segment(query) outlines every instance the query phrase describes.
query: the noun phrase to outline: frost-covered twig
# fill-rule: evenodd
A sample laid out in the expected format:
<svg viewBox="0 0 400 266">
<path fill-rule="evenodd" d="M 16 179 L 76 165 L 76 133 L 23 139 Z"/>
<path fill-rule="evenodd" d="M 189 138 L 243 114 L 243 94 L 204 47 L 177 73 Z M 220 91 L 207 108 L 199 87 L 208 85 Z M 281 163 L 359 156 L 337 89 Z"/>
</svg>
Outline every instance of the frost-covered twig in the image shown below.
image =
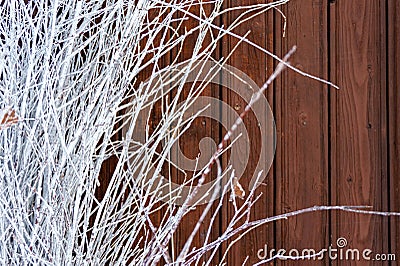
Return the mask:
<svg viewBox="0 0 400 266">
<path fill-rule="evenodd" d="M 255 196 L 253 187 L 242 204 L 233 196 L 234 213 L 226 231 L 217 239 L 211 238 L 211 227 L 224 203 L 221 197 L 210 221 L 205 219 L 212 203 L 207 205 L 182 250 L 170 251 L 169 247 L 182 218 L 193 210 L 191 202 L 205 178 L 204 173 L 210 174 L 211 166 L 199 167 L 192 176 L 171 160 L 171 148 L 189 127 L 199 112 L 188 118 L 184 116 L 208 84 L 195 80 L 190 88 L 184 86 L 191 70 L 206 60 L 215 61 L 211 56 L 224 36 L 228 35 L 253 46 L 280 61 L 275 76 L 281 71 L 283 64 L 299 71 L 268 51 L 233 32 L 238 25 L 258 14 L 268 11 L 288 2 L 283 0 L 270 3 L 221 9 L 223 0 L 201 1 L 182 0 L 178 1 L 141 0 L 135 1 L 111 0 L 105 1 L 85 0 L 23 1 L 5 0 L 0 8 L 0 265 L 105 265 L 109 264 L 152 265 L 163 259 L 168 264 L 199 262 L 207 251 L 211 253 L 204 264 L 209 265 L 223 242 L 235 237 L 240 238 L 248 230 L 283 217 L 279 216 L 250 222 L 250 210 L 260 196 Z M 106 160 L 112 157 L 116 159 L 116 164 L 104 194 L 96 198 L 101 167 Z M 163 168 L 173 168 L 185 174 L 186 179 L 180 186 L 173 188 L 161 178 Z M 229 166 L 215 178 L 218 182 L 229 175 L 229 181 L 222 188 L 214 187 L 207 192 L 214 198 L 220 189 L 224 195 L 234 184 L 234 170 Z M 202 247 L 192 247 L 194 237 L 202 222 L 210 222 L 210 227 Z M 225 28 L 214 24 L 222 14 L 242 9 L 242 14 Z M 162 118 L 155 127 L 150 128 L 151 109 L 162 101 Z M 188 38 L 195 41 L 187 60 L 179 60 Z M 230 132 L 210 162 L 214 162 L 229 147 L 226 143 L 231 136 Z M 181 199 L 184 185 L 192 188 L 186 199 Z M 366 213 L 365 210 L 336 207 L 340 210 Z M 185 22 L 190 19 L 198 22 L 186 29 Z M 205 69 L 211 77 L 216 69 Z M 175 204 L 180 200 L 186 203 L 181 206 Z M 318 211 L 321 207 L 302 211 Z M 285 217 L 302 213 L 287 213 Z M 257 93 L 262 94 L 266 87 Z"/>
<path fill-rule="evenodd" d="M 166 241 L 169 229 L 176 226 L 175 196 L 167 204 L 159 198 L 159 192 L 168 188 L 158 180 L 162 165 L 168 163 L 169 149 L 175 141 L 171 134 L 181 135 L 193 120 L 182 120 L 183 115 L 205 86 L 192 87 L 184 104 L 177 105 L 187 75 L 179 75 L 173 84 L 178 88 L 176 96 L 167 103 L 164 119 L 151 135 L 147 130 L 145 143 L 137 142 L 132 138 L 140 111 L 148 105 L 153 106 L 156 101 L 147 102 L 150 98 L 165 91 L 161 86 L 136 82 L 143 71 L 151 69 L 150 80 L 157 80 L 166 68 L 174 69 L 182 47 L 189 36 L 197 41 L 191 55 L 186 62 L 190 66 L 200 60 L 208 59 L 226 32 L 217 31 L 211 40 L 206 42 L 205 37 L 215 19 L 230 10 L 221 11 L 222 0 L 206 2 L 180 1 L 172 4 L 162 1 L 85 1 L 73 0 L 43 1 L 9 1 L 2 2 L 0 28 L 1 41 L 0 62 L 0 107 L 1 113 L 0 136 L 0 209 L 0 257 L 5 264 L 49 264 L 88 263 L 99 264 L 111 261 L 118 263 L 143 263 L 155 246 Z M 110 156 L 116 156 L 118 161 L 107 190 L 100 200 L 95 197 L 101 165 Z M 193 8 L 212 10 L 207 15 L 203 12 L 198 24 L 186 30 L 183 23 L 190 15 L 199 16 Z M 264 11 L 288 1 L 281 1 L 273 4 L 236 7 L 249 13 Z M 154 224 L 150 215 L 166 205 L 169 209 L 160 224 Z M 166 67 L 161 61 L 173 51 L 178 51 L 174 60 Z M 165 250 L 161 249 L 154 256 L 160 255 L 169 260 Z M 155 148 L 162 143 L 165 149 L 160 153 Z M 121 131 L 124 135 L 122 140 L 116 140 Z M 241 23 L 238 21 L 230 25 L 232 29 Z"/>
</svg>

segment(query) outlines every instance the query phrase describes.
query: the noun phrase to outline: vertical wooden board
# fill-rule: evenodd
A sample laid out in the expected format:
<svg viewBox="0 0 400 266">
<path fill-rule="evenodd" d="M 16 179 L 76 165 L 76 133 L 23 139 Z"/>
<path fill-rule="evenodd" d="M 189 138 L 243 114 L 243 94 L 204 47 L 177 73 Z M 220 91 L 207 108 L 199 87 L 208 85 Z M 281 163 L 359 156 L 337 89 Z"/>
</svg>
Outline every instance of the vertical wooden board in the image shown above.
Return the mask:
<svg viewBox="0 0 400 266">
<path fill-rule="evenodd" d="M 143 109 L 138 115 L 135 122 L 134 137 L 134 141 L 145 141 L 146 129 L 151 137 L 152 135 L 162 119 L 162 100 L 159 100 L 148 110 Z M 168 212 L 167 207 L 160 207 L 163 202 L 156 200 L 158 202 L 152 206 L 152 211 L 149 218 L 154 228 L 161 228 L 160 225 L 165 224 L 164 215 Z M 137 78 L 133 84 L 135 88 L 139 88 L 141 83 L 147 81 L 154 71 L 154 63 L 151 63 L 140 71 L 137 75 Z M 141 247 L 145 244 L 147 236 L 151 239 L 153 235 L 150 230 L 149 223 L 145 223 L 145 228 L 147 232 L 142 227 L 139 236 L 144 237 L 133 244 Z M 162 69 L 170 64 L 170 52 L 168 52 L 160 57 L 156 63 L 158 68 Z M 147 19 L 146 23 L 150 23 L 152 21 L 159 15 L 157 9 L 150 9 L 147 15 Z M 154 39 L 152 43 L 153 47 L 160 47 L 163 33 L 159 33 Z M 146 38 L 147 33 L 142 33 L 144 37 L 141 38 L 140 46 L 144 48 L 149 40 L 147 36 Z M 122 129 L 120 136 L 120 140 L 125 139 L 125 135 L 129 128 L 129 124 L 126 124 Z M 146 64 L 152 59 L 153 55 L 149 53 L 144 57 L 142 65 Z M 124 192 L 126 197 L 131 192 L 130 189 L 134 186 L 128 186 Z M 149 171 L 148 178 L 155 172 L 155 167 Z M 160 175 L 164 175 L 167 170 L 164 166 L 161 171 Z M 128 97 L 122 105 L 132 100 L 132 99 Z M 165 262 L 164 258 L 162 257 L 159 264 L 164 264 Z M 157 152 L 161 153 L 161 145 L 157 148 Z M 133 176 L 136 180 L 138 174 L 134 172 Z M 118 161 L 114 160 L 114 167 L 116 166 Z M 155 155 L 153 161 L 159 160 Z M 128 121 L 121 122 L 120 126 Z M 165 14 L 161 17 L 165 18 Z M 167 36 L 170 34 L 167 31 Z M 130 119 L 125 118 L 130 122 Z M 112 175 L 113 171 L 109 173 Z M 128 110 L 124 110 L 126 113 Z"/>
<path fill-rule="evenodd" d="M 275 159 L 276 201 L 276 213 L 280 214 L 317 205 L 326 205 L 328 201 L 328 108 L 327 85 L 299 75 L 289 69 L 276 81 L 275 96 L 275 115 L 277 126 L 277 139 L 278 143 Z M 282 29 L 280 16 L 276 16 L 276 52 L 282 56 L 294 45 L 298 47 L 297 51 L 290 61 L 295 67 L 319 77 L 327 79 L 328 66 L 327 35 L 327 1 L 319 0 L 307 0 L 302 1 L 291 1 L 284 9 L 287 19 L 286 38 L 281 37 Z M 276 242 L 275 249 L 285 249 L 288 256 L 291 249 L 298 249 L 301 255 L 302 249 L 313 249 L 317 251 L 328 246 L 328 214 L 323 212 L 314 212 L 276 222 Z M 328 263 L 325 257 L 324 260 L 277 261 L 278 265 L 285 264 L 292 265 L 305 264 L 319 265 Z"/>
<path fill-rule="evenodd" d="M 200 157 L 199 161 L 198 170 L 205 166 L 211 157 L 209 152 L 213 149 L 211 143 L 207 142 L 211 138 L 215 144 L 214 146 L 218 145 L 219 137 L 219 122 L 201 115 L 193 121 L 189 129 L 179 138 L 178 143 L 180 150 L 186 158 L 193 161 Z M 175 260 L 181 251 L 196 225 L 207 204 L 198 205 L 185 216 L 183 218 L 176 232 L 173 237 L 171 244 L 173 251 L 173 260 Z M 207 236 L 207 233 L 210 227 L 212 228 L 211 235 L 211 240 L 215 240 L 219 234 L 219 217 L 210 225 L 211 218 L 214 213 L 214 206 L 206 216 L 192 242 L 190 250 L 201 248 Z M 199 35 L 197 31 L 185 39 L 182 50 L 174 49 L 172 52 L 171 62 L 178 56 L 178 62 L 182 62 L 191 58 Z M 187 176 L 173 167 L 170 172 L 172 179 L 179 183 L 192 179 L 193 171 L 187 170 Z M 219 99 L 219 86 L 215 84 L 210 84 L 201 92 L 201 97 L 204 96 Z M 189 17 L 178 30 L 181 34 L 197 26 L 199 23 L 196 19 Z M 204 11 L 208 16 L 211 12 L 214 5 L 204 5 L 200 11 L 199 5 L 193 5 L 189 11 L 198 16 Z M 189 83 L 185 85 L 183 93 L 179 96 L 182 102 L 188 97 L 190 89 L 193 83 Z M 212 171 L 207 177 L 205 183 L 211 182 L 216 176 L 216 168 L 213 167 Z M 183 168 L 187 167 L 186 163 L 186 159 L 176 156 L 178 166 Z M 203 48 L 207 46 L 211 41 L 211 37 L 209 33 L 205 37 Z M 206 108 L 208 101 L 203 99 L 199 99 L 195 102 Z M 209 260 L 209 252 L 200 259 L 200 264 Z M 198 112 L 198 108 L 189 108 L 187 112 L 192 115 Z M 218 264 L 220 257 L 217 255 L 212 261 L 212 265 Z M 213 53 L 212 58 L 218 57 L 218 48 Z M 214 109 L 219 107 L 211 105 L 212 113 L 215 113 Z M 175 16 L 182 16 L 184 13 L 178 12 Z M 171 92 L 171 98 L 175 96 L 176 91 Z M 194 186 L 198 183 L 198 179 L 193 182 Z M 202 143 L 203 139 L 207 141 Z M 176 154 L 177 151 L 171 151 Z M 200 85 L 196 83 L 195 86 Z M 202 151 L 201 148 L 206 149 Z"/>
<path fill-rule="evenodd" d="M 247 131 L 249 142 L 236 142 L 231 150 L 223 156 L 223 163 L 226 168 L 229 160 L 236 169 L 241 168 L 246 169 L 242 175 L 237 175 L 239 182 L 243 187 L 247 196 L 249 192 L 249 184 L 254 175 L 258 173 L 257 165 L 260 160 L 267 166 L 267 160 L 261 157 L 261 149 L 267 150 L 273 143 L 272 135 L 266 137 L 267 146 L 262 146 L 261 138 L 266 136 L 261 136 L 259 122 L 264 125 L 271 121 L 264 112 L 259 113 L 250 112 L 244 119 L 244 126 L 238 128 L 236 135 Z M 260 227 L 250 232 L 229 249 L 226 259 L 226 265 L 241 265 L 248 256 L 247 265 L 254 264 L 260 260 L 257 256 L 258 250 L 263 249 L 266 245 L 270 246 L 274 243 L 273 223 Z M 228 61 L 228 64 L 243 72 L 261 88 L 272 70 L 272 60 L 267 58 L 265 54 L 249 44 L 241 43 L 236 49 Z M 251 41 L 268 49 L 272 49 L 272 9 L 266 13 L 261 14 L 242 24 L 232 32 L 242 36 L 251 31 L 247 38 Z M 242 113 L 248 102 L 244 99 L 245 95 L 240 92 L 236 94 L 235 89 L 245 90 L 245 85 L 235 78 L 230 78 L 228 87 L 222 87 L 222 100 L 232 108 L 223 109 L 223 116 L 229 126 L 235 122 L 231 109 L 238 114 Z M 251 211 L 250 219 L 253 220 L 272 216 L 274 203 L 273 194 L 273 181 L 270 173 L 256 190 L 256 195 L 263 194 Z M 222 223 L 222 230 L 224 231 L 234 214 L 233 202 L 229 202 L 230 192 L 225 201 L 221 219 Z M 227 36 L 223 39 L 222 56 L 226 57 L 238 43 L 238 38 Z M 237 2 L 233 1 L 225 1 L 225 8 L 239 5 L 243 6 L 259 4 L 267 2 L 260 0 L 249 0 Z M 243 11 L 228 12 L 223 18 L 224 24 L 227 28 Z M 222 256 L 229 245 L 233 239 L 222 246 Z M 271 89 L 266 94 L 271 101 L 273 95 Z M 263 167 L 264 173 L 268 173 L 268 167 Z M 236 199 L 239 205 L 244 202 L 240 199 Z M 225 133 L 226 129 L 222 131 L 222 137 Z M 242 139 L 247 138 L 243 134 Z M 248 161 L 245 160 L 248 154 Z"/>
<path fill-rule="evenodd" d="M 386 26 L 385 1 L 353 0 L 355 1 L 338 0 L 331 5 L 331 19 L 330 38 L 332 46 L 331 53 L 332 62 L 331 73 L 332 79 L 342 90 L 332 92 L 331 103 L 332 137 L 332 205 L 365 205 L 372 206 L 376 210 L 387 210 L 387 151 L 386 96 Z M 335 248 L 338 237 L 344 237 L 347 241 L 347 245 L 341 249 L 356 248 L 360 250 L 367 248 L 371 249 L 374 253 L 388 252 L 388 219 L 383 217 L 336 212 L 332 214 L 332 244 Z M 366 261 L 356 261 L 334 260 L 333 264 L 347 265 L 352 264 L 365 265 Z"/>
<path fill-rule="evenodd" d="M 388 94 L 389 136 L 388 140 L 390 172 L 390 192 L 390 211 L 400 211 L 400 128 L 400 76 L 400 18 L 399 14 L 400 10 L 400 1 L 388 1 L 388 84 Z M 391 252 L 399 256 L 400 252 L 400 229 L 399 227 L 400 219 L 396 217 L 392 217 L 390 220 L 390 229 L 389 233 L 391 242 Z"/>
</svg>

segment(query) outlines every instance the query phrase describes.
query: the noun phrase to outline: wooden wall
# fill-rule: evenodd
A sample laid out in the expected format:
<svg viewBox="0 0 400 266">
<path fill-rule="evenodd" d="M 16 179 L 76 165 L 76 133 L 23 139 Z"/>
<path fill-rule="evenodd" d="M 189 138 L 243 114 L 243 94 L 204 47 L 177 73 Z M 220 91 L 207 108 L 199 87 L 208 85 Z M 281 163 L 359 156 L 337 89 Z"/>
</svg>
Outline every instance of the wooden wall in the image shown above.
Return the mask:
<svg viewBox="0 0 400 266">
<path fill-rule="evenodd" d="M 252 219 L 261 218 L 316 205 L 371 205 L 375 210 L 390 211 L 400 211 L 400 91 L 400 0 L 292 0 L 281 9 L 287 15 L 287 28 L 283 38 L 283 20 L 277 11 L 271 11 L 241 25 L 234 33 L 245 34 L 250 30 L 249 39 L 281 56 L 294 44 L 299 48 L 290 62 L 299 69 L 331 81 L 340 86 L 339 91 L 290 71 L 285 72 L 266 93 L 275 117 L 277 132 L 277 149 L 273 165 L 264 183 L 256 192 L 264 194 L 254 208 Z M 368 248 L 377 253 L 396 253 L 400 261 L 400 219 L 331 211 L 310 213 L 260 227 L 234 246 L 228 257 L 227 265 L 241 265 L 244 259 L 249 255 L 248 265 L 258 262 L 257 251 L 267 245 L 269 249 L 312 248 L 318 250 L 335 244 L 339 237 L 347 238 L 348 247 L 361 249 Z M 228 62 L 250 76 L 258 85 L 262 85 L 272 71 L 275 62 L 262 52 L 247 44 L 241 44 Z M 197 127 L 189 130 L 190 137 L 180 145 L 188 156 L 198 153 L 192 148 L 202 136 L 211 136 L 218 142 L 223 130 L 216 122 L 203 124 L 199 123 Z M 247 173 L 240 182 L 246 186 L 252 176 L 259 153 L 257 141 L 260 137 L 254 116 L 249 116 L 245 123 L 251 139 L 249 164 Z M 240 96 L 211 85 L 204 94 L 217 97 L 232 106 L 238 106 L 238 112 L 244 105 Z M 176 235 L 175 246 L 180 247 L 192 229 L 200 211 L 196 211 L 185 220 Z M 303 264 L 366 265 L 365 261 L 331 261 L 327 260 L 321 261 L 276 261 L 275 264 L 299 265 Z M 215 236 L 225 227 L 233 211 L 230 204 L 226 204 L 215 225 Z M 232 37 L 225 37 L 215 57 L 227 56 L 238 41 Z M 224 8 L 232 5 L 262 3 L 269 0 L 226 0 Z M 234 12 L 224 16 L 220 22 L 227 25 L 239 14 Z M 105 179 L 112 167 L 108 165 L 103 172 Z M 202 230 L 195 241 L 202 241 Z"/>
</svg>

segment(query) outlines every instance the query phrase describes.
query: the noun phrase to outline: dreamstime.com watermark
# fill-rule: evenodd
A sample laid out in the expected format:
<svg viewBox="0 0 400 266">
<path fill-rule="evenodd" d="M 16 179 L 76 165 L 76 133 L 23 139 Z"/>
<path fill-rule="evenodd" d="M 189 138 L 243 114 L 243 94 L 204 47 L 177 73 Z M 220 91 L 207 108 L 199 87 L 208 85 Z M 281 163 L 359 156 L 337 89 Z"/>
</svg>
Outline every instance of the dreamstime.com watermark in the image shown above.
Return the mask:
<svg viewBox="0 0 400 266">
<path fill-rule="evenodd" d="M 363 249 L 352 248 L 348 247 L 348 243 L 346 238 L 342 237 L 337 239 L 335 247 L 331 245 L 327 248 L 321 250 L 309 249 L 292 249 L 288 250 L 282 249 L 270 249 L 269 251 L 267 244 L 262 248 L 257 251 L 257 255 L 258 259 L 263 260 L 275 258 L 277 259 L 286 260 L 290 259 L 293 260 L 322 260 L 328 258 L 331 260 L 340 260 L 363 261 L 361 260 L 370 261 L 396 261 L 396 255 L 392 253 L 376 253 L 372 250 L 367 248 Z"/>
</svg>

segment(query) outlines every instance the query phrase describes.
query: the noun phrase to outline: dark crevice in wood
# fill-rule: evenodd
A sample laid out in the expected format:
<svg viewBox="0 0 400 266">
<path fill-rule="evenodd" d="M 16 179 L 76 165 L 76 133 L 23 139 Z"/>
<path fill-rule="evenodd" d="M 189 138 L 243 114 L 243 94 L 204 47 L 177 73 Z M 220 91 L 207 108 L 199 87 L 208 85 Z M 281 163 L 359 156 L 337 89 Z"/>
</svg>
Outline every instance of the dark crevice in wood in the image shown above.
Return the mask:
<svg viewBox="0 0 400 266">
<path fill-rule="evenodd" d="M 327 109 L 328 115 L 328 182 L 327 180 L 328 203 L 331 207 L 332 203 L 332 147 L 331 143 L 332 135 L 332 121 L 331 96 L 331 92 L 334 88 L 328 86 L 327 98 L 328 104 L 328 111 Z M 332 47 L 331 43 L 332 39 L 330 30 L 332 26 L 331 19 L 331 7 L 328 3 L 327 8 L 327 35 L 326 33 L 327 41 L 327 48 L 328 60 L 327 75 L 329 81 L 332 81 L 332 72 L 331 74 L 332 69 L 331 65 L 333 61 L 332 58 Z M 328 224 L 328 242 L 329 240 L 328 246 L 332 241 L 332 213 L 330 210 L 327 214 Z M 329 260 L 329 265 L 332 265 L 332 260 Z M 329 3 L 333 3 L 336 1 L 329 0 Z"/>
</svg>

